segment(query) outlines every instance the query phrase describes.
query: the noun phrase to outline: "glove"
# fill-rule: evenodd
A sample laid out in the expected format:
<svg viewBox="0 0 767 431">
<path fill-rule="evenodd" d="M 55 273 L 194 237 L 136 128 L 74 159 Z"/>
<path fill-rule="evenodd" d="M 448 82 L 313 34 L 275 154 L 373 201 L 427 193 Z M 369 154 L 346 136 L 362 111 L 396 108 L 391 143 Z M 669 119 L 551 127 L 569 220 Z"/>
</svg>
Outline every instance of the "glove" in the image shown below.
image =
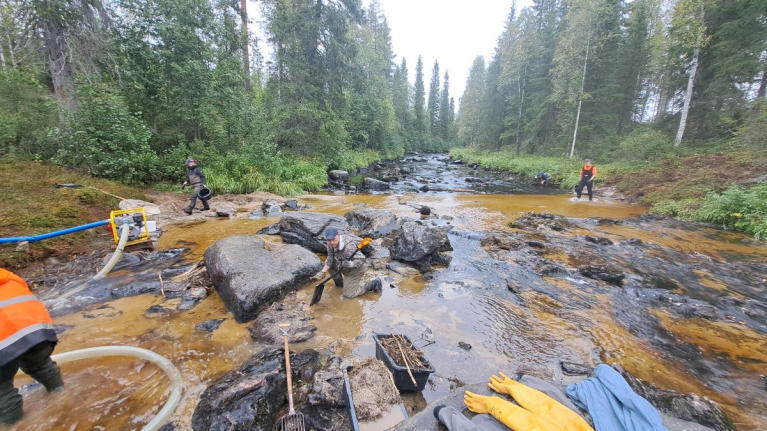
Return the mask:
<svg viewBox="0 0 767 431">
<path fill-rule="evenodd" d="M 543 417 L 533 415 L 532 413 L 512 403 L 495 396 L 482 396 L 466 390 L 464 400 L 465 404 L 472 412 L 480 414 L 484 413 L 488 413 L 508 427 L 516 431 L 562 431 L 563 429 L 557 426 L 550 421 Z"/>
<path fill-rule="evenodd" d="M 512 396 L 522 407 L 538 417 L 547 418 L 562 429 L 568 431 L 592 431 L 592 429 L 581 416 L 540 391 L 536 390 L 514 380 L 499 372 L 498 376 L 491 376 L 488 385 L 495 392 Z"/>
<path fill-rule="evenodd" d="M 182 184 L 181 189 L 183 191 L 187 185 L 187 182 L 186 181 Z"/>
</svg>

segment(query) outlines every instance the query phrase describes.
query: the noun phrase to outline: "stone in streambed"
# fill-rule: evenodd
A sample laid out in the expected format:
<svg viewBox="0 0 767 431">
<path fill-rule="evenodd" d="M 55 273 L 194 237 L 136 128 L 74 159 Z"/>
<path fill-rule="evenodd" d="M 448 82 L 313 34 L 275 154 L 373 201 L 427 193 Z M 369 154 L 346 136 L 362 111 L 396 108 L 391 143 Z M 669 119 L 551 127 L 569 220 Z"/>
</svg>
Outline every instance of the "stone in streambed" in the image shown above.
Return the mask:
<svg viewBox="0 0 767 431">
<path fill-rule="evenodd" d="M 222 322 L 226 320 L 224 317 L 219 319 L 215 319 L 206 321 L 200 323 L 195 326 L 195 330 L 200 331 L 208 332 L 212 332 L 219 328 Z"/>
<path fill-rule="evenodd" d="M 280 230 L 279 223 L 275 223 L 275 224 L 270 225 L 261 229 L 257 232 L 257 234 L 262 235 L 278 235 L 280 234 Z"/>
<path fill-rule="evenodd" d="M 277 200 L 272 199 L 265 201 L 262 205 L 262 210 L 265 217 L 275 217 L 282 214 L 281 204 Z"/>
<path fill-rule="evenodd" d="M 310 250 L 319 253 L 326 253 L 326 241 L 320 237 L 326 228 L 331 226 L 336 228 L 342 233 L 348 232 L 349 226 L 344 218 L 336 215 L 320 213 L 312 213 L 301 212 L 293 213 L 283 214 L 279 222 L 280 233 L 284 242 L 291 244 L 297 244 Z"/>
<path fill-rule="evenodd" d="M 620 268 L 610 265 L 585 265 L 577 267 L 580 274 L 586 277 L 620 285 L 625 278 L 625 275 Z"/>
<path fill-rule="evenodd" d="M 389 183 L 371 178 L 366 176 L 363 181 L 363 188 L 368 190 L 375 191 L 384 191 L 389 190 L 390 186 Z"/>
<path fill-rule="evenodd" d="M 585 365 L 570 362 L 562 361 L 560 365 L 563 373 L 570 376 L 579 375 L 589 375 L 593 369 L 593 367 L 589 367 Z"/>
<path fill-rule="evenodd" d="M 391 247 L 391 255 L 393 259 L 406 262 L 417 267 L 423 272 L 427 271 L 434 265 L 448 266 L 451 258 L 441 252 L 453 251 L 445 229 L 428 227 L 417 222 L 406 222 L 402 226 Z"/>
<path fill-rule="evenodd" d="M 235 319 L 239 322 L 245 322 L 256 318 L 260 312 L 289 292 L 297 289 L 322 268 L 322 263 L 316 255 L 299 246 L 290 244 L 282 245 L 268 245 L 256 236 L 236 235 L 220 240 L 205 251 L 204 259 L 210 279 L 228 309 L 233 312 Z"/>
<path fill-rule="evenodd" d="M 310 339 L 314 337 L 317 327 L 310 323 L 311 318 L 306 316 L 307 304 L 300 305 L 295 309 L 289 309 L 280 303 L 276 303 L 258 315 L 255 321 L 247 328 L 254 340 L 266 343 L 279 343 L 283 341 L 284 337 L 279 325 L 283 323 L 290 323 L 291 325 L 288 331 L 288 339 L 290 343 L 302 342 Z"/>
<path fill-rule="evenodd" d="M 356 229 L 361 236 L 367 236 L 375 238 L 381 237 L 401 228 L 403 221 L 395 215 L 389 211 L 366 208 L 352 210 L 344 215 L 345 219 L 351 228 Z"/>
<path fill-rule="evenodd" d="M 615 243 L 609 239 L 604 237 L 592 236 L 588 235 L 583 237 L 586 242 L 588 242 L 604 246 L 608 245 L 612 245 Z"/>
<path fill-rule="evenodd" d="M 347 171 L 343 170 L 332 170 L 328 172 L 328 175 L 331 180 L 340 181 L 348 181 L 349 179 L 349 174 Z"/>
</svg>

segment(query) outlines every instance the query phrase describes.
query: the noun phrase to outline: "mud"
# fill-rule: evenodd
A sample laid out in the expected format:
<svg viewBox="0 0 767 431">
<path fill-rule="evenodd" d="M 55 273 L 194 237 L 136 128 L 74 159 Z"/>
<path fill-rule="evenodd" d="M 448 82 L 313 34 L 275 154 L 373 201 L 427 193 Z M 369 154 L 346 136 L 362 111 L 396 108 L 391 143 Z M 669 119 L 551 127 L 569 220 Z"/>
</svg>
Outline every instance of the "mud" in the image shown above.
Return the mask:
<svg viewBox="0 0 767 431">
<path fill-rule="evenodd" d="M 352 362 L 353 369 L 348 374 L 352 391 L 354 404 L 358 419 L 362 421 L 370 421 L 379 419 L 390 410 L 391 406 L 401 403 L 400 395 L 395 386 L 390 372 L 382 362 L 374 358 L 359 359 Z"/>
</svg>

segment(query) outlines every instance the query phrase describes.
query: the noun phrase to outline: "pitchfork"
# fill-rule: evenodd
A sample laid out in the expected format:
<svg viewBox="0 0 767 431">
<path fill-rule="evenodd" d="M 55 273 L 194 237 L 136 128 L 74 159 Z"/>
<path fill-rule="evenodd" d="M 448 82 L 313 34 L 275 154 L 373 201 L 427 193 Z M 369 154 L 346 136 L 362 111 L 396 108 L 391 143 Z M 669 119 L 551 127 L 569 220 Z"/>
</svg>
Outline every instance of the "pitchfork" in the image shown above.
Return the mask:
<svg viewBox="0 0 767 431">
<path fill-rule="evenodd" d="M 294 410 L 292 390 L 292 375 L 289 356 L 288 335 L 288 331 L 291 325 L 288 323 L 284 323 L 279 325 L 281 331 L 284 337 L 284 342 L 285 358 L 288 390 L 289 412 L 288 414 L 280 418 L 279 422 L 281 431 L 305 431 L 305 426 L 303 414 Z"/>
</svg>

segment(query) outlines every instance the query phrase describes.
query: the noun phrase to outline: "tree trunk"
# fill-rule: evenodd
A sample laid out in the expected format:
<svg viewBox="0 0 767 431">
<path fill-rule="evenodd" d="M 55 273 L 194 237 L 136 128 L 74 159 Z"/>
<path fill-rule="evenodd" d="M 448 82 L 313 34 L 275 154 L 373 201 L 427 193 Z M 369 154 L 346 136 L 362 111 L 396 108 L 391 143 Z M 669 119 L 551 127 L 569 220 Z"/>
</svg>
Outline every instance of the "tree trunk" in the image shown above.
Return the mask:
<svg viewBox="0 0 767 431">
<path fill-rule="evenodd" d="M 696 74 L 699 60 L 699 56 L 702 40 L 704 27 L 703 26 L 703 22 L 705 15 L 705 10 L 701 10 L 700 23 L 696 40 L 696 44 L 688 80 L 684 103 L 681 114 L 680 122 L 674 144 L 674 147 L 678 147 L 682 140 L 685 130 L 694 87 L 694 81 Z"/>
<path fill-rule="evenodd" d="M 48 62 L 55 96 L 61 106 L 75 110 L 78 108 L 73 92 L 71 58 L 64 34 L 64 30 L 63 26 L 50 20 L 43 21 L 43 32 L 46 58 Z"/>
<path fill-rule="evenodd" d="M 0 68 L 2 68 L 4 70 L 6 68 L 6 64 L 5 59 L 3 47 L 1 42 L 0 44 Z"/>
<path fill-rule="evenodd" d="M 762 72 L 762 76 L 759 89 L 758 88 L 757 98 L 763 97 L 767 96 L 767 70 Z"/>
<path fill-rule="evenodd" d="M 251 75 L 250 70 L 249 41 L 247 6 L 247 0 L 240 0 L 240 6 L 242 41 L 244 72 L 245 70 L 244 84 L 245 88 L 249 91 L 251 88 L 251 83 L 250 79 Z"/>
<path fill-rule="evenodd" d="M 586 75 L 590 44 L 590 37 L 587 41 L 587 46 L 583 69 L 582 78 L 582 86 L 578 106 L 574 131 L 573 139 L 569 156 L 571 159 L 574 155 L 575 145 L 576 144 L 578 129 L 583 97 L 583 93 L 585 88 L 585 79 Z"/>
<path fill-rule="evenodd" d="M 519 79 L 519 86 L 520 102 L 518 116 L 519 119 L 517 129 L 517 134 L 516 138 L 517 142 L 516 155 L 519 156 L 521 151 L 521 147 L 523 122 L 523 110 L 525 93 L 526 83 L 526 79 L 527 63 L 525 63 L 523 74 L 523 78 Z"/>
</svg>

